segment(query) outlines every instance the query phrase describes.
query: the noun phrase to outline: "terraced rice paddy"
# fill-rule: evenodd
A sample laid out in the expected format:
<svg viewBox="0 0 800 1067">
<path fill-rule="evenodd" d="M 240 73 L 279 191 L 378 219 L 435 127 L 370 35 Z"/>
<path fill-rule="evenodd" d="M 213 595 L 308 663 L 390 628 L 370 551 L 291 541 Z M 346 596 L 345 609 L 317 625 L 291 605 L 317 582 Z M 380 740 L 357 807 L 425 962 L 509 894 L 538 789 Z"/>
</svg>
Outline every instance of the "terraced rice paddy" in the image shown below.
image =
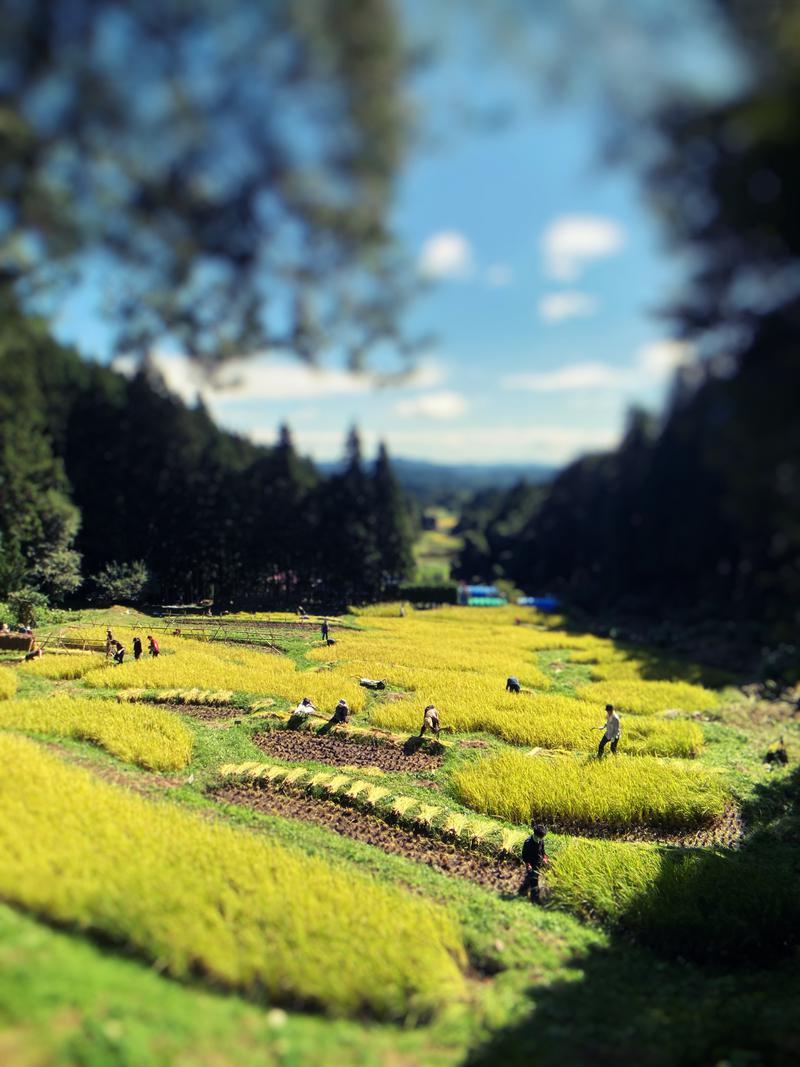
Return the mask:
<svg viewBox="0 0 800 1067">
<path fill-rule="evenodd" d="M 337 645 L 323 645 L 314 626 L 291 636 L 290 654 L 270 654 L 246 645 L 247 619 L 236 644 L 158 632 L 163 655 L 115 667 L 96 652 L 57 653 L 0 673 L 10 680 L 0 706 L 0 754 L 7 771 L 0 782 L 0 897 L 22 911 L 73 930 L 77 940 L 122 947 L 134 972 L 156 965 L 167 983 L 179 978 L 191 995 L 222 988 L 233 1003 L 262 1005 L 298 1036 L 319 1025 L 314 1042 L 293 1036 L 288 1062 L 315 1063 L 385 1063 L 389 1050 L 408 1045 L 408 1064 L 461 1063 L 485 1043 L 486 1064 L 494 1062 L 493 1034 L 531 1019 L 560 1055 L 537 1051 L 546 1067 L 571 1063 L 546 1013 L 530 1014 L 531 982 L 563 1012 L 564 975 L 590 965 L 595 949 L 620 966 L 615 983 L 625 983 L 644 953 L 647 999 L 667 1019 L 692 1020 L 698 993 L 684 992 L 675 953 L 716 964 L 757 951 L 763 938 L 798 926 L 794 890 L 800 865 L 751 834 L 760 809 L 751 802 L 785 780 L 758 767 L 740 730 L 725 726 L 726 702 L 742 698 L 699 684 L 711 674 L 697 666 L 567 629 L 530 611 L 515 625 L 516 610 L 451 608 L 401 617 L 396 604 L 358 613 L 336 628 Z M 541 908 L 517 898 L 523 871 L 520 854 L 532 817 L 548 826 Z M 622 737 L 618 756 L 595 757 L 608 701 L 621 711 Z M 426 703 L 437 705 L 444 731 L 439 739 L 417 737 Z M 641 1011 L 631 1026 L 654 1026 L 662 1049 L 676 1030 Z M 353 713 L 347 724 L 319 731 L 342 696 Z M 597 987 L 566 1010 L 571 1025 L 602 995 Z M 320 713 L 298 728 L 291 711 L 307 695 Z M 350 1027 L 346 1057 L 319 1051 Z M 104 625 L 83 628 L 84 642 L 103 643 Z M 135 631 L 122 620 L 112 629 L 128 647 Z M 704 1063 L 709 1046 L 694 1036 L 695 1061 Z M 372 690 L 358 684 L 361 678 L 385 679 L 386 689 Z M 519 696 L 504 692 L 511 673 L 524 685 Z M 663 1002 L 663 985 L 675 966 L 674 993 Z M 629 941 L 608 939 L 615 928 Z"/>
</svg>

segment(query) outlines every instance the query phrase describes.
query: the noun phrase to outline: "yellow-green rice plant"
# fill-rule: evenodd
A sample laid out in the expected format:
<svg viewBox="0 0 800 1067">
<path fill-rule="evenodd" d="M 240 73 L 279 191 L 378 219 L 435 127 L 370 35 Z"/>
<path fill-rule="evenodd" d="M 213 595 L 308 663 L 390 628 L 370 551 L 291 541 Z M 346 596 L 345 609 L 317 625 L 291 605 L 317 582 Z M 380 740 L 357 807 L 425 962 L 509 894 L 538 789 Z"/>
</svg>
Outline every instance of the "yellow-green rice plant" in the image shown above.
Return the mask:
<svg viewBox="0 0 800 1067">
<path fill-rule="evenodd" d="M 389 796 L 391 791 L 385 787 L 372 785 L 366 790 L 366 798 L 369 804 L 374 807 L 382 800 Z"/>
<path fill-rule="evenodd" d="M 502 829 L 500 845 L 501 850 L 510 854 L 518 852 L 522 844 L 528 835 L 526 831 L 509 828 Z"/>
<path fill-rule="evenodd" d="M 350 780 L 348 776 L 339 774 L 337 774 L 328 782 L 323 785 L 323 787 L 327 792 L 332 793 L 340 791 L 344 786 L 349 784 Z"/>
<path fill-rule="evenodd" d="M 120 704 L 115 701 L 78 697 L 57 696 L 21 699 L 0 706 L 0 727 L 91 741 L 126 762 L 135 763 L 148 769 L 161 771 L 178 769 L 185 766 L 191 758 L 192 748 L 191 734 L 179 718 L 160 708 L 145 705 L 135 706 Z"/>
<path fill-rule="evenodd" d="M 67 765 L 23 737 L 1 736 L 0 747 L 0 898 L 53 922 L 95 932 L 156 964 L 176 979 L 207 977 L 213 984 L 273 1003 L 325 1012 L 334 1016 L 370 1017 L 387 1020 L 426 1019 L 464 995 L 465 953 L 457 927 L 442 907 L 369 876 L 354 866 L 315 856 L 259 835 L 200 817 L 171 804 L 150 801 L 97 780 L 85 770 Z"/>
<path fill-rule="evenodd" d="M 329 772 L 316 772 L 308 781 L 309 786 L 322 786 L 334 776 Z"/>
<path fill-rule="evenodd" d="M 655 846 L 624 842 L 596 841 L 572 837 L 566 839 L 558 850 L 552 850 L 549 865 L 545 870 L 545 880 L 549 890 L 549 902 L 584 918 L 593 919 L 616 919 L 630 908 L 636 899 L 649 891 L 656 882 L 661 871 L 663 852 Z"/>
<path fill-rule="evenodd" d="M 20 670 L 26 674 L 56 680 L 72 680 L 80 678 L 90 671 L 101 666 L 105 661 L 102 655 L 95 653 L 90 655 L 80 656 L 59 656 L 52 658 L 48 654 L 20 665 Z"/>
<path fill-rule="evenodd" d="M 428 827 L 432 826 L 434 821 L 443 814 L 443 809 L 435 805 L 420 805 L 415 817 L 416 821 Z"/>
<path fill-rule="evenodd" d="M 17 676 L 13 670 L 0 666 L 0 700 L 11 698 L 15 694 L 17 687 Z"/>
<path fill-rule="evenodd" d="M 600 735 L 596 728 L 604 724 L 605 716 L 602 706 L 558 694 L 497 694 L 478 701 L 447 695 L 447 680 L 443 679 L 442 698 L 436 701 L 443 725 L 450 726 L 457 732 L 487 732 L 513 744 L 538 746 L 546 748 L 587 751 L 595 748 Z M 660 755 L 688 758 L 698 755 L 703 745 L 702 732 L 698 724 L 682 720 L 667 721 L 653 716 L 638 716 L 623 720 L 623 743 L 626 753 L 640 755 Z M 411 731 L 419 728 L 423 708 L 406 701 L 374 704 L 370 713 L 372 722 L 379 726 L 395 730 Z"/>
<path fill-rule="evenodd" d="M 352 783 L 349 788 L 345 791 L 345 795 L 356 800 L 359 795 L 366 792 L 369 788 L 369 783 L 362 780 L 357 780 Z"/>
<path fill-rule="evenodd" d="M 406 816 L 413 807 L 418 803 L 416 798 L 407 796 L 399 796 L 394 798 L 390 806 L 392 811 L 398 816 L 402 817 Z"/>
<path fill-rule="evenodd" d="M 469 820 L 467 830 L 468 835 L 474 843 L 480 844 L 486 841 L 498 828 L 496 824 L 474 818 Z"/>
<path fill-rule="evenodd" d="M 457 812 L 450 812 L 443 825 L 442 829 L 457 836 L 460 836 L 470 821 L 468 816 Z"/>
<path fill-rule="evenodd" d="M 305 767 L 291 769 L 284 779 L 284 782 L 288 784 L 292 784 L 296 783 L 310 773 Z"/>
<path fill-rule="evenodd" d="M 527 823 L 532 817 L 565 826 L 623 829 L 648 825 L 668 830 L 684 830 L 712 823 L 723 814 L 728 795 L 719 775 L 689 762 L 607 755 L 604 759 L 567 756 L 549 760 L 528 757 L 510 750 L 474 762 L 454 773 L 453 783 L 460 799 L 475 810 L 518 824 Z"/>
<path fill-rule="evenodd" d="M 579 688 L 577 692 L 578 697 L 590 701 L 614 704 L 617 710 L 634 714 L 648 714 L 670 709 L 678 709 L 686 711 L 709 710 L 715 709 L 719 702 L 717 695 L 704 687 L 683 682 L 650 681 L 642 680 L 612 680 L 608 682 L 595 682 Z"/>
<path fill-rule="evenodd" d="M 408 602 L 400 601 L 394 601 L 359 607 L 350 607 L 350 613 L 356 616 L 369 618 L 384 617 L 400 617 L 401 609 L 410 613 L 411 607 Z"/>
</svg>

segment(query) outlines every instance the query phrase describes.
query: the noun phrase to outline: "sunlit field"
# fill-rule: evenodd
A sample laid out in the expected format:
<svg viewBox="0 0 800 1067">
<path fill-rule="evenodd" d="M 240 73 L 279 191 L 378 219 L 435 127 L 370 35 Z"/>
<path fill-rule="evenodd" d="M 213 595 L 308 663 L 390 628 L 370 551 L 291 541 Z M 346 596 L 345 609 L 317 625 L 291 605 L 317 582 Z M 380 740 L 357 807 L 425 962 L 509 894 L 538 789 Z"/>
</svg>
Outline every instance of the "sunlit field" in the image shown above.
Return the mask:
<svg viewBox="0 0 800 1067">
<path fill-rule="evenodd" d="M 659 1004 L 669 982 L 671 1011 L 689 1019 L 697 1001 L 683 992 L 680 955 L 702 967 L 761 953 L 783 923 L 797 926 L 797 861 L 781 846 L 747 838 L 753 796 L 788 779 L 754 760 L 741 729 L 741 694 L 700 684 L 710 673 L 698 665 L 566 628 L 562 620 L 527 610 L 450 608 L 421 612 L 395 602 L 329 620 L 334 645 L 323 644 L 317 626 L 287 632 L 284 650 L 244 617 L 235 620 L 236 643 L 209 639 L 208 630 L 174 635 L 172 622 L 113 620 L 113 631 L 130 652 L 120 667 L 104 657 L 105 623 L 69 627 L 69 649 L 57 643 L 38 660 L 0 667 L 5 699 L 0 702 L 0 897 L 15 909 L 4 920 L 10 937 L 21 918 L 67 930 L 66 955 L 92 947 L 92 973 L 118 949 L 128 956 L 130 990 L 155 967 L 161 982 L 156 1019 L 173 986 L 192 1001 L 225 992 L 226 1011 L 279 1014 L 301 1063 L 309 1033 L 336 1050 L 322 1060 L 384 1064 L 383 1048 L 407 1047 L 410 1063 L 462 1063 L 467 1048 L 508 1026 L 528 997 L 533 966 L 542 992 L 558 989 L 566 966 L 581 968 L 600 945 L 621 984 L 643 952 L 647 1003 Z M 533 821 L 545 823 L 550 862 L 542 872 L 540 905 L 516 897 L 522 877 L 521 849 Z M 596 756 L 609 701 L 619 708 L 622 730 L 618 753 Z M 162 654 L 131 659 L 132 636 L 158 638 Z M 434 703 L 443 732 L 419 739 L 423 709 Z M 347 725 L 327 722 L 341 697 L 352 710 Z M 291 712 L 303 696 L 312 699 L 314 712 L 300 721 Z M 522 693 L 506 693 L 508 676 L 519 677 Z M 362 678 L 386 683 L 376 690 L 361 685 Z"/>
</svg>

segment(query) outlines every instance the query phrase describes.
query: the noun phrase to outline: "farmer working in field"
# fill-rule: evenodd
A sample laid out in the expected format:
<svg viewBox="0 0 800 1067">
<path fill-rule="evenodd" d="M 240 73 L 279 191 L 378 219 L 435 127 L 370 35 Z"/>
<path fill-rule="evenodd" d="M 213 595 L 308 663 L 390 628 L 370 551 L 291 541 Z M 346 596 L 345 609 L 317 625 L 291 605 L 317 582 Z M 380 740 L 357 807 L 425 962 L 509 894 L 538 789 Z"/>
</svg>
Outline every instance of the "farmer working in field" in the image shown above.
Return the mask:
<svg viewBox="0 0 800 1067">
<path fill-rule="evenodd" d="M 132 643 L 134 659 L 137 661 L 141 658 L 143 649 L 142 648 L 142 642 L 140 636 L 135 636 Z"/>
<path fill-rule="evenodd" d="M 521 688 L 519 680 L 516 676 L 511 676 L 507 678 L 506 687 L 506 691 L 516 694 L 520 693 Z"/>
<path fill-rule="evenodd" d="M 328 625 L 327 620 L 323 620 L 321 627 L 321 634 L 323 642 L 327 643 L 329 635 L 329 629 Z"/>
<path fill-rule="evenodd" d="M 151 657 L 158 657 L 160 651 L 158 642 L 152 635 L 148 635 L 147 639 L 148 641 L 148 650 Z"/>
<path fill-rule="evenodd" d="M 434 705 L 430 704 L 424 710 L 423 724 L 419 736 L 423 737 L 427 728 L 431 730 L 438 740 L 440 730 L 440 724 L 438 712 Z"/>
<path fill-rule="evenodd" d="M 111 630 L 108 627 L 106 637 L 105 654 L 107 658 L 111 656 L 116 643 Z"/>
<path fill-rule="evenodd" d="M 386 681 L 381 679 L 380 680 L 376 680 L 365 678 L 360 678 L 359 685 L 370 690 L 384 690 L 386 687 Z"/>
<path fill-rule="evenodd" d="M 114 644 L 113 662 L 117 665 L 121 665 L 123 663 L 125 654 L 125 649 L 121 642 L 117 640 Z"/>
<path fill-rule="evenodd" d="M 304 697 L 294 710 L 292 714 L 295 716 L 305 717 L 318 710 L 308 697 Z"/>
<path fill-rule="evenodd" d="M 349 719 L 350 713 L 349 707 L 345 699 L 340 699 L 337 704 L 331 719 L 320 728 L 319 733 L 325 734 L 338 725 L 345 725 Z"/>
<path fill-rule="evenodd" d="M 596 728 L 604 731 L 603 737 L 601 738 L 598 749 L 598 758 L 602 758 L 606 744 L 610 742 L 611 750 L 612 754 L 616 755 L 618 745 L 621 733 L 620 719 L 612 704 L 606 704 L 606 721 L 604 725 Z"/>
<path fill-rule="evenodd" d="M 519 896 L 530 896 L 532 903 L 539 903 L 540 898 L 539 875 L 542 866 L 548 864 L 549 860 L 545 850 L 544 839 L 546 835 L 546 829 L 542 824 L 532 824 L 533 834 L 526 839 L 522 847 L 522 859 L 525 864 L 526 872 L 522 883 L 518 891 Z"/>
</svg>

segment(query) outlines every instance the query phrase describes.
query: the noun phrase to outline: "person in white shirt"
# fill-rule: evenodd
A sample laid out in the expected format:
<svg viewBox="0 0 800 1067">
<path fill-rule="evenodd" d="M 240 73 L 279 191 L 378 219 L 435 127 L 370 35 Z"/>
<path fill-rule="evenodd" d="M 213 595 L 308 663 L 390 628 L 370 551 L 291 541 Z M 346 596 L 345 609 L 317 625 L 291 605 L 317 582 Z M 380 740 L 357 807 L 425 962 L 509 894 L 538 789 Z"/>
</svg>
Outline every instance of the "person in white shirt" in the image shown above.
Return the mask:
<svg viewBox="0 0 800 1067">
<path fill-rule="evenodd" d="M 606 704 L 606 721 L 604 725 L 596 728 L 603 730 L 604 734 L 600 741 L 597 754 L 599 759 L 603 757 L 605 747 L 610 741 L 611 753 L 616 755 L 621 733 L 620 719 L 612 704 Z"/>
<path fill-rule="evenodd" d="M 294 710 L 292 714 L 296 716 L 302 716 L 304 717 L 318 710 L 316 708 L 308 697 L 304 697 Z"/>
</svg>

